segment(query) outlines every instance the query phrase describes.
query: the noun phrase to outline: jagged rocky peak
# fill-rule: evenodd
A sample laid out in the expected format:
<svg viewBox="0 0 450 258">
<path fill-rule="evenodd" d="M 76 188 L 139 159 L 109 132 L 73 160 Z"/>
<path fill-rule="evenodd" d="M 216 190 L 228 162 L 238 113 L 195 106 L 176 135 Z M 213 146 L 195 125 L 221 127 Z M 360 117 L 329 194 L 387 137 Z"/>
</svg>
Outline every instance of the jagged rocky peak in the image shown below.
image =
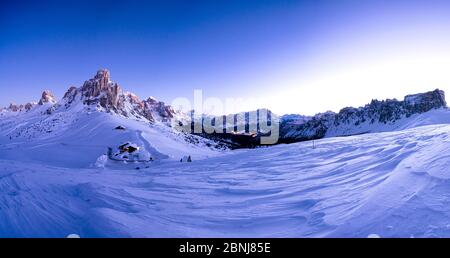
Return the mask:
<svg viewBox="0 0 450 258">
<path fill-rule="evenodd" d="M 120 102 L 119 96 L 122 90 L 118 84 L 111 81 L 110 78 L 110 73 L 107 69 L 102 69 L 97 72 L 93 79 L 86 80 L 81 89 L 82 96 L 84 97 L 84 103 L 88 105 L 97 104 L 104 108 L 116 110 L 122 107 L 123 103 Z"/>
<path fill-rule="evenodd" d="M 67 91 L 64 96 L 63 98 L 69 98 L 74 97 L 75 94 L 76 96 L 77 91 L 77 87 L 73 86 L 71 86 Z"/>
<path fill-rule="evenodd" d="M 9 108 L 8 106 L 8 110 L 13 111 L 11 112 L 16 112 L 21 110 L 22 108 L 23 110 L 23 105 L 19 105 L 14 103 L 10 103 Z"/>
<path fill-rule="evenodd" d="M 8 107 L 3 109 L 4 110 L 14 112 L 19 112 L 26 111 L 24 112 L 30 111 L 34 107 L 37 105 L 43 105 L 47 103 L 49 103 L 53 105 L 57 103 L 57 101 L 54 95 L 49 90 L 45 90 L 42 94 L 40 100 L 37 102 L 29 102 L 25 104 L 19 104 L 11 103 Z"/>
<path fill-rule="evenodd" d="M 158 102 L 157 99 L 151 96 L 147 98 L 149 99 L 145 100 L 149 103 L 154 104 Z"/>
<path fill-rule="evenodd" d="M 156 114 L 162 118 L 167 120 L 173 118 L 175 113 L 175 112 L 172 106 L 168 105 L 161 101 L 159 101 L 152 97 L 149 97 L 148 99 L 144 101 L 144 109 L 147 111 L 151 111 L 156 112 Z"/>
<path fill-rule="evenodd" d="M 97 71 L 97 73 L 94 78 L 97 79 L 102 80 L 106 83 L 110 82 L 110 74 L 109 70 L 105 69 L 101 69 Z"/>
<path fill-rule="evenodd" d="M 404 102 L 408 109 L 414 112 L 418 113 L 425 112 L 431 109 L 437 108 L 446 107 L 447 105 L 445 98 L 445 94 L 443 90 L 436 89 L 436 90 L 423 93 L 416 94 L 410 95 L 405 96 Z"/>
<path fill-rule="evenodd" d="M 392 125 L 397 121 L 403 118 L 407 118 L 413 115 L 427 112 L 434 109 L 442 108 L 446 108 L 446 104 L 444 91 L 437 89 L 433 91 L 405 96 L 404 100 L 400 101 L 395 99 L 380 100 L 373 100 L 368 104 L 363 107 L 356 108 L 348 107 L 341 109 L 338 113 L 330 112 L 316 115 L 306 120 L 298 121 L 295 119 L 286 119 L 282 120 L 280 127 L 281 140 L 285 142 L 292 142 L 306 140 L 323 138 L 327 135 L 332 136 L 340 136 L 370 132 L 374 127 L 386 125 Z"/>
<path fill-rule="evenodd" d="M 56 99 L 56 98 L 51 91 L 47 90 L 46 90 L 42 93 L 41 98 L 38 103 L 40 105 L 45 105 L 43 104 L 48 103 L 55 104 L 57 102 Z"/>
<path fill-rule="evenodd" d="M 110 92 L 114 87 L 118 87 L 118 83 L 113 83 L 110 79 L 110 73 L 107 69 L 102 69 L 96 72 L 98 73 L 93 78 L 88 80 L 83 84 L 82 89 L 84 96 L 89 97 L 97 97 L 102 93 L 106 91 L 106 92 Z"/>
<path fill-rule="evenodd" d="M 20 112 L 25 111 L 29 111 L 38 104 L 35 102 L 29 102 L 25 104 L 20 104 L 10 103 L 10 105 L 8 107 L 0 108 L 0 111 Z"/>
<path fill-rule="evenodd" d="M 36 107 L 36 102 L 29 102 L 27 103 L 26 103 L 24 107 L 26 111 L 27 111 L 31 110 L 35 105 Z"/>
<path fill-rule="evenodd" d="M 73 101 L 81 100 L 84 105 L 95 106 L 101 110 L 107 112 L 111 112 L 128 117 L 145 118 L 150 121 L 167 121 L 175 116 L 175 112 L 172 107 L 151 97 L 146 100 L 141 100 L 138 96 L 133 93 L 123 91 L 119 85 L 111 80 L 110 73 L 107 69 L 100 69 L 93 78 L 84 82 L 83 86 L 79 88 L 72 87 L 64 94 L 64 102 L 66 107 L 70 106 Z"/>
<path fill-rule="evenodd" d="M 139 105 L 143 105 L 143 104 L 139 97 L 135 94 L 131 92 L 127 92 L 124 94 L 127 99 L 130 103 Z"/>
</svg>

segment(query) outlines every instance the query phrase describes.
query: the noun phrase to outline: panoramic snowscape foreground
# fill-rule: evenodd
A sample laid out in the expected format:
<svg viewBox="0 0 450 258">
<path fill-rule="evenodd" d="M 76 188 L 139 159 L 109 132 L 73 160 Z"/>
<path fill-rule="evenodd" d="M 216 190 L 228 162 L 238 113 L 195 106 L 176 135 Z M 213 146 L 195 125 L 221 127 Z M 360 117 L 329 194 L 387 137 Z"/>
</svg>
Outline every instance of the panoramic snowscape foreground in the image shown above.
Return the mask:
<svg viewBox="0 0 450 258">
<path fill-rule="evenodd" d="M 445 107 L 434 106 L 384 123 L 370 122 L 351 124 L 356 128 L 353 136 L 335 137 L 342 128 L 336 123 L 326 136 L 307 141 L 232 150 L 210 139 L 175 131 L 166 122 L 182 114 L 152 98 L 142 101 L 130 93 L 123 93 L 117 85 L 111 82 L 107 71 L 99 71 L 95 78 L 88 81 L 81 88 L 71 88 L 63 99 L 56 101 L 50 92 L 45 91 L 40 102 L 4 109 L 0 115 L 0 237 L 65 237 L 73 233 L 83 237 L 366 237 L 370 236 L 391 237 L 450 237 L 450 175 L 448 169 L 450 165 L 450 111 Z M 305 118 L 312 124 L 322 123 L 321 119 Z M 308 122 L 304 120 L 302 130 L 310 132 Z M 349 123 L 345 122 L 345 134 L 350 134 Z M 380 114 L 386 114 L 386 107 L 382 105 Z M 358 118 L 366 116 L 360 108 Z M 335 115 L 339 120 L 347 111 Z"/>
</svg>

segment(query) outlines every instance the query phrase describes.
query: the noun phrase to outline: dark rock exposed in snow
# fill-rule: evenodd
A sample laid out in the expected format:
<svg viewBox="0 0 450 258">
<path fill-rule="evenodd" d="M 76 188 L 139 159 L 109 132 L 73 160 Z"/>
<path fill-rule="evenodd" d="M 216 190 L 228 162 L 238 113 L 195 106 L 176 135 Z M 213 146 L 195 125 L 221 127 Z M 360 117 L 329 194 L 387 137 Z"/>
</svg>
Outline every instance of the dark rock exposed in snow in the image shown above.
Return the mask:
<svg viewBox="0 0 450 258">
<path fill-rule="evenodd" d="M 48 103 L 55 104 L 57 102 L 55 96 L 48 90 L 46 90 L 42 93 L 41 98 L 38 103 L 40 105 L 45 105 L 43 104 Z"/>
<path fill-rule="evenodd" d="M 11 103 L 8 108 L 8 110 L 13 111 L 11 112 L 16 112 L 22 110 L 24 106 L 22 105 L 18 105 L 14 103 Z"/>
<path fill-rule="evenodd" d="M 408 95 L 405 97 L 404 102 L 405 107 L 408 111 L 409 114 L 422 113 L 429 111 L 429 110 L 444 107 L 448 104 L 446 104 L 444 91 L 436 89 L 436 90 L 420 94 Z"/>
<path fill-rule="evenodd" d="M 45 104 L 50 104 L 50 107 L 41 112 L 44 114 L 50 114 L 56 111 L 60 108 L 68 109 L 75 105 L 80 104 L 91 110 L 95 109 L 103 112 L 114 113 L 127 117 L 141 119 L 146 119 L 151 122 L 159 121 L 168 123 L 175 117 L 176 113 L 172 107 L 151 97 L 145 100 L 140 100 L 139 97 L 132 93 L 123 91 L 119 85 L 111 80 L 110 73 L 107 69 L 102 69 L 96 72 L 94 77 L 84 82 L 82 86 L 78 88 L 73 86 L 68 89 L 62 100 L 58 102 L 53 94 L 48 90 L 44 90 L 38 103 L 28 103 L 25 105 L 20 105 L 12 104 L 8 107 L 0 110 L 15 112 L 28 111 L 38 104 L 41 106 Z"/>
<path fill-rule="evenodd" d="M 143 102 L 143 112 L 145 117 L 155 114 L 160 117 L 160 119 L 164 121 L 168 121 L 172 118 L 173 118 L 175 113 L 174 109 L 170 106 L 165 104 L 164 102 L 158 101 L 151 97 L 144 101 Z"/>
<path fill-rule="evenodd" d="M 37 104 L 36 102 L 29 102 L 25 104 L 19 104 L 11 103 L 8 107 L 2 108 L 0 108 L 0 112 L 27 112 L 34 108 Z"/>
<path fill-rule="evenodd" d="M 368 104 L 363 107 L 358 108 L 348 107 L 341 109 L 339 113 L 329 112 L 318 114 L 306 120 L 302 117 L 300 121 L 296 119 L 282 119 L 280 126 L 280 142 L 294 142 L 322 138 L 326 136 L 342 136 L 370 132 L 375 126 L 391 125 L 401 119 L 410 117 L 411 115 L 423 113 L 433 109 L 446 108 L 445 95 L 443 91 L 437 89 L 433 91 L 406 96 L 402 102 L 395 99 L 390 99 L 381 101 L 373 100 Z"/>
<path fill-rule="evenodd" d="M 30 103 L 25 104 L 24 108 L 25 108 L 26 111 L 28 111 L 32 109 L 36 104 L 34 103 L 28 102 Z"/>
<path fill-rule="evenodd" d="M 83 85 L 80 90 L 83 97 L 84 104 L 89 105 L 98 105 L 108 110 L 112 110 L 116 111 L 123 107 L 123 102 L 119 102 L 120 98 L 121 90 L 120 86 L 116 83 L 110 81 L 110 74 L 108 70 L 104 69 L 98 71 L 94 78 L 87 80 Z"/>
<path fill-rule="evenodd" d="M 199 118 L 194 118 L 192 110 L 191 113 L 191 118 L 194 122 L 187 131 L 211 140 L 218 142 L 231 149 L 246 148 L 253 148 L 261 145 L 261 137 L 271 135 L 271 131 L 266 131 L 275 119 L 278 120 L 277 116 L 267 109 L 256 109 L 258 110 L 247 112 L 243 112 L 226 116 L 206 116 L 204 115 Z M 223 125 L 216 128 L 218 121 L 222 121 Z M 195 131 L 196 126 L 202 129 L 199 131 Z M 267 126 L 260 127 L 265 124 Z"/>
<path fill-rule="evenodd" d="M 110 72 L 105 69 L 100 69 L 93 78 L 86 81 L 81 88 L 71 87 L 64 96 L 65 106 L 68 107 L 76 100 L 81 99 L 84 105 L 90 106 L 94 106 L 104 111 L 118 114 L 127 117 L 144 118 L 151 122 L 158 121 L 168 122 L 175 114 L 175 112 L 171 106 L 166 105 L 162 102 L 152 98 L 145 100 L 140 100 L 138 96 L 129 92 L 124 92 L 118 84 L 111 81 Z"/>
<path fill-rule="evenodd" d="M 76 105 L 83 110 L 113 113 L 135 119 L 141 119 L 152 122 L 170 122 L 176 118 L 183 118 L 177 123 L 183 127 L 188 127 L 186 137 L 196 134 L 222 143 L 233 148 L 258 146 L 261 137 L 266 136 L 268 132 L 262 131 L 257 122 L 262 118 L 260 114 L 267 114 L 266 122 L 272 124 L 272 113 L 268 110 L 264 109 L 226 116 L 223 131 L 208 132 L 203 122 L 207 119 L 210 126 L 215 125 L 220 119 L 208 117 L 204 115 L 194 118 L 194 113 L 188 114 L 176 113 L 172 107 L 151 97 L 143 100 L 131 92 L 124 92 L 118 84 L 112 81 L 108 70 L 102 69 L 97 72 L 93 78 L 88 80 L 80 87 L 70 87 L 61 101 L 57 102 L 55 96 L 48 90 L 44 91 L 38 103 L 31 102 L 24 105 L 12 104 L 8 107 L 1 110 L 6 112 L 26 112 L 36 108 L 42 114 L 51 114 L 61 108 L 68 109 Z M 280 132 L 279 142 L 284 143 L 301 141 L 333 136 L 341 136 L 352 135 L 383 130 L 393 130 L 395 124 L 400 120 L 435 109 L 446 107 L 445 95 L 443 91 L 437 89 L 433 91 L 406 96 L 402 101 L 391 99 L 381 101 L 373 100 L 368 104 L 360 108 L 348 107 L 341 109 L 338 113 L 332 112 L 319 113 L 314 116 L 288 115 L 281 117 L 279 126 Z M 201 124 L 200 131 L 195 131 L 195 122 Z M 38 109 L 39 105 L 50 104 Z"/>
<path fill-rule="evenodd" d="M 36 103 L 34 102 L 29 102 L 24 105 L 22 104 L 18 104 L 12 103 L 6 108 L 0 109 L 3 110 L 13 112 L 29 111 L 30 110 L 35 106 L 36 106 Z"/>
<path fill-rule="evenodd" d="M 73 86 L 68 89 L 68 90 L 65 94 L 63 98 L 66 102 L 66 105 L 70 105 L 75 99 L 75 98 L 77 95 L 78 91 L 76 87 Z"/>
</svg>

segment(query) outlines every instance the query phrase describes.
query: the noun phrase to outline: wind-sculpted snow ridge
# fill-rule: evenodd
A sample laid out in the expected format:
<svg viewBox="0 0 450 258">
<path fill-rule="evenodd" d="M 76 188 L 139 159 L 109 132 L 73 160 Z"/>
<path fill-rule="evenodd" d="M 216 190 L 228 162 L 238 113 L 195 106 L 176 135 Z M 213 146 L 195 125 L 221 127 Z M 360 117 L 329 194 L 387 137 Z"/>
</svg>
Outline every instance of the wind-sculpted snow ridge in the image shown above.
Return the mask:
<svg viewBox="0 0 450 258">
<path fill-rule="evenodd" d="M 229 150 L 213 141 L 191 134 L 174 130 L 167 122 L 181 114 L 153 98 L 142 101 L 135 95 L 124 91 L 111 80 L 107 70 L 102 70 L 80 87 L 71 87 L 59 102 L 48 90 L 43 93 L 39 102 L 22 105 L 13 105 L 0 111 L 0 237 L 64 237 L 75 234 L 84 237 L 364 237 L 376 235 L 383 237 L 450 237 L 450 197 L 448 193 L 450 156 L 450 113 L 445 107 L 444 93 L 438 90 L 426 93 L 407 96 L 404 101 L 374 101 L 361 109 L 346 108 L 337 114 L 328 113 L 311 117 L 288 115 L 283 120 L 293 141 L 322 138 L 315 141 L 278 145 L 265 148 Z"/>
<path fill-rule="evenodd" d="M 0 145 L 0 189 L 3 194 L 0 203 L 0 237 L 65 237 L 70 234 L 77 234 L 83 237 L 365 237 L 376 234 L 382 237 L 450 237 L 450 196 L 448 192 L 450 156 L 450 125 L 432 125 L 399 131 L 317 140 L 313 149 L 311 141 L 249 150 L 240 150 L 202 160 L 193 159 L 192 163 L 158 162 L 147 168 L 135 169 L 136 164 L 121 165 L 109 159 L 102 168 L 61 166 L 57 161 L 43 163 L 3 155 L 6 148 L 29 155 L 26 146 Z M 66 144 L 81 151 L 80 157 L 90 150 L 80 141 L 76 147 L 74 141 Z M 37 147 L 36 151 L 43 151 L 45 147 Z M 149 139 L 148 132 L 141 136 Z"/>
<path fill-rule="evenodd" d="M 357 108 L 350 107 L 344 108 L 338 113 L 328 112 L 318 114 L 312 117 L 306 117 L 302 116 L 296 117 L 291 115 L 282 117 L 280 128 L 281 137 L 279 142 L 295 142 L 333 136 L 344 136 L 374 132 L 390 131 L 405 128 L 403 124 L 408 124 L 413 125 L 409 121 L 415 120 L 424 113 L 439 109 L 447 110 L 444 92 L 437 89 L 433 91 L 406 96 L 403 101 L 393 100 L 387 100 L 381 101 L 375 100 L 363 107 Z M 425 124 L 416 124 L 420 126 Z"/>
</svg>

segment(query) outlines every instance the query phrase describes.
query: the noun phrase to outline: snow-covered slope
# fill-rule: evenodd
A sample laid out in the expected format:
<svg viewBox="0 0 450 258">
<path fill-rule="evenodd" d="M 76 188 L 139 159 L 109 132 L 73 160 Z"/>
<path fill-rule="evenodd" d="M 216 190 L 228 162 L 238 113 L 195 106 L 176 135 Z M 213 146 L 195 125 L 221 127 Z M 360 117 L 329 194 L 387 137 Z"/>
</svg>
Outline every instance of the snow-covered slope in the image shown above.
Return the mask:
<svg viewBox="0 0 450 258">
<path fill-rule="evenodd" d="M 409 128 L 434 122 L 428 118 L 435 116 L 434 114 L 428 114 L 428 112 L 437 113 L 441 114 L 447 117 L 442 119 L 448 121 L 448 115 L 444 92 L 437 89 L 436 90 L 418 94 L 408 95 L 401 101 L 394 99 L 390 99 L 381 101 L 375 100 L 363 107 L 356 108 L 350 107 L 344 108 L 337 113 L 329 111 L 324 113 L 320 113 L 312 117 L 296 116 L 291 115 L 282 117 L 280 127 L 280 142 L 296 142 L 305 140 L 318 139 L 326 137 L 355 135 L 366 133 L 390 131 Z"/>
<path fill-rule="evenodd" d="M 395 121 L 390 123 L 371 123 L 367 121 L 356 126 L 347 124 L 328 128 L 325 137 L 344 136 L 354 135 L 367 133 L 380 132 L 385 132 L 402 130 L 421 126 L 437 124 L 443 124 L 450 123 L 450 110 L 446 108 L 441 108 L 428 111 L 424 113 L 414 114 L 408 117 L 402 117 Z"/>
<path fill-rule="evenodd" d="M 79 88 L 71 87 L 60 101 L 56 101 L 55 97 L 48 91 L 43 92 L 40 102 L 30 106 L 24 105 L 13 105 L 0 113 L 0 155 L 3 159 L 36 162 L 64 167 L 90 167 L 103 155 L 111 155 L 111 150 L 116 149 L 122 144 L 129 142 L 138 147 L 139 151 L 149 157 L 149 161 L 160 161 L 169 159 L 178 160 L 186 156 L 198 159 L 216 155 L 221 151 L 218 145 L 212 141 L 196 136 L 176 131 L 171 128 L 168 120 L 178 115 L 172 108 L 153 98 L 142 101 L 134 94 L 122 91 L 118 84 L 111 81 L 107 70 L 99 70 L 93 79 L 88 80 Z"/>
<path fill-rule="evenodd" d="M 450 237 L 450 200 L 448 168 L 450 164 L 450 114 L 440 91 L 407 96 L 404 101 L 375 101 L 360 109 L 347 108 L 336 114 L 323 114 L 314 117 L 286 116 L 284 120 L 301 129 L 295 131 L 293 136 L 301 139 L 326 137 L 320 140 L 252 149 L 221 150 L 214 141 L 173 130 L 167 121 L 180 115 L 170 107 L 152 98 L 142 101 L 132 93 L 125 92 L 109 79 L 109 72 L 101 69 L 95 77 L 85 82 L 81 88 L 72 87 L 59 102 L 48 90 L 44 92 L 39 102 L 11 106 L 0 113 L 0 237 L 63 237 L 75 233 L 83 237 L 364 237 L 374 233 L 384 237 Z M 355 136 L 336 137 L 350 134 Z"/>
<path fill-rule="evenodd" d="M 430 125 L 406 130 L 317 140 L 313 149 L 311 141 L 250 150 L 240 150 L 218 156 L 186 163 L 167 160 L 139 170 L 125 168 L 109 162 L 102 168 L 61 167 L 59 162 L 44 164 L 23 159 L 5 160 L 4 152 L 13 146 L 1 145 L 0 176 L 0 189 L 3 194 L 0 203 L 0 236 L 27 237 L 63 237 L 74 233 L 84 237 L 117 237 L 121 236 L 146 237 L 214 237 L 366 237 L 370 234 L 377 234 L 383 237 L 450 237 L 450 194 L 448 188 L 450 177 L 448 170 L 450 163 L 450 125 Z M 44 146 L 38 146 L 37 150 L 43 151 Z M 90 150 L 79 147 L 82 152 Z"/>
<path fill-rule="evenodd" d="M 213 148 L 214 143 L 202 138 L 177 132 L 163 124 L 140 121 L 102 112 L 88 112 L 84 111 L 76 112 L 70 111 L 66 112 L 56 112 L 50 115 L 42 116 L 31 112 L 21 116 L 15 116 L 10 119 L 0 119 L 0 155 L 3 159 L 18 160 L 34 162 L 38 161 L 44 164 L 50 164 L 65 167 L 87 167 L 95 163 L 96 159 L 100 156 L 107 153 L 108 147 L 113 148 L 127 141 L 135 143 L 149 151 L 154 159 L 164 159 L 169 158 L 178 160 L 186 155 L 190 155 L 197 159 L 215 155 L 220 151 Z M 126 130 L 116 130 L 117 126 L 122 126 Z"/>
</svg>

